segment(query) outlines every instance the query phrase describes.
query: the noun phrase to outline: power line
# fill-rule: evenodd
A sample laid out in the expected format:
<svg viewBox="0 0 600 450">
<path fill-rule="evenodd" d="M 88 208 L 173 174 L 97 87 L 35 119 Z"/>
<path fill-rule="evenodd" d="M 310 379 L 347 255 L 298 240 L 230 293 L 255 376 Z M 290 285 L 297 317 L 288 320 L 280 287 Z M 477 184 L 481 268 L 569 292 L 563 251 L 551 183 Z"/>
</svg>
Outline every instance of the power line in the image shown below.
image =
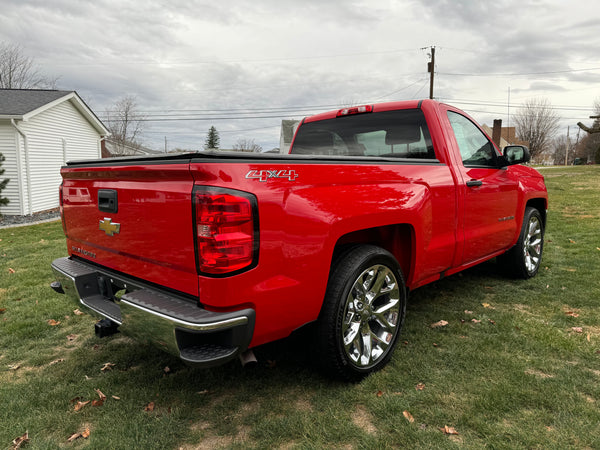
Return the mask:
<svg viewBox="0 0 600 450">
<path fill-rule="evenodd" d="M 523 76 L 540 75 L 561 74 L 582 72 L 595 71 L 600 70 L 600 67 L 593 68 L 581 69 L 576 69 L 556 71 L 529 72 L 519 73 L 458 73 L 442 72 L 438 72 L 439 75 L 452 76 L 480 77 L 514 77 Z"/>
</svg>

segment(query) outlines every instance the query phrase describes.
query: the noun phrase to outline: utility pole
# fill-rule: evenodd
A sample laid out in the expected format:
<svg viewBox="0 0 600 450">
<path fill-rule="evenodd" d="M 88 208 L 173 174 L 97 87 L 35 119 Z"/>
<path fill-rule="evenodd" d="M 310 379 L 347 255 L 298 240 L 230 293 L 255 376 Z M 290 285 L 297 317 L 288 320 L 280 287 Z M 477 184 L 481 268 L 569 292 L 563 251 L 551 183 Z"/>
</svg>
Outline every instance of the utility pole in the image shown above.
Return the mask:
<svg viewBox="0 0 600 450">
<path fill-rule="evenodd" d="M 164 148 L 165 150 L 165 154 L 168 153 L 167 148 L 167 138 L 165 135 L 165 144 Z"/>
<path fill-rule="evenodd" d="M 566 143 L 565 160 L 565 166 L 569 165 L 568 164 L 568 160 L 569 144 L 569 138 L 570 126 L 568 126 L 567 136 Z"/>
<path fill-rule="evenodd" d="M 512 144 L 512 142 L 510 142 L 510 86 L 508 86 L 508 96 L 507 115 L 507 136 L 506 141 L 509 143 L 507 144 Z"/>
<path fill-rule="evenodd" d="M 428 64 L 428 71 L 430 74 L 430 90 L 429 99 L 433 99 L 434 74 L 435 66 L 435 46 L 431 46 L 431 60 Z"/>
</svg>

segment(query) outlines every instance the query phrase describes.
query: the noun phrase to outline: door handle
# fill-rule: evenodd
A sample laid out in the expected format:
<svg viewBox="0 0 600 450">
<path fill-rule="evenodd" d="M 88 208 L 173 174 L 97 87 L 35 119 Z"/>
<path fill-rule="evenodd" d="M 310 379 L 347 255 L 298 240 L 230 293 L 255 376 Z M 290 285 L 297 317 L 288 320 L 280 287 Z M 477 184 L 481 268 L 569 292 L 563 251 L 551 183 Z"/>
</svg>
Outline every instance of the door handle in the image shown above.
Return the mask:
<svg viewBox="0 0 600 450">
<path fill-rule="evenodd" d="M 466 185 L 469 187 L 477 187 L 482 185 L 484 183 L 480 180 L 473 179 L 468 181 L 467 180 Z"/>
</svg>

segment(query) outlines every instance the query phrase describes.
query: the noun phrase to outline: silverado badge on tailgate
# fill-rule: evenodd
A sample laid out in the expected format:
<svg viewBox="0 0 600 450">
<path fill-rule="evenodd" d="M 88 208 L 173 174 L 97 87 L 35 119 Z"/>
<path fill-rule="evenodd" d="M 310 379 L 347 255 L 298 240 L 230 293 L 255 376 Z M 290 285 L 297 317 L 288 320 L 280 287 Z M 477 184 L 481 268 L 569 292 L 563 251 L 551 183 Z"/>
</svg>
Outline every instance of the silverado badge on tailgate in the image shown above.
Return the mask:
<svg viewBox="0 0 600 450">
<path fill-rule="evenodd" d="M 99 222 L 99 229 L 103 231 L 109 236 L 113 236 L 115 233 L 118 234 L 120 233 L 120 224 L 118 223 L 112 223 L 112 219 L 110 218 L 105 218 Z"/>
</svg>

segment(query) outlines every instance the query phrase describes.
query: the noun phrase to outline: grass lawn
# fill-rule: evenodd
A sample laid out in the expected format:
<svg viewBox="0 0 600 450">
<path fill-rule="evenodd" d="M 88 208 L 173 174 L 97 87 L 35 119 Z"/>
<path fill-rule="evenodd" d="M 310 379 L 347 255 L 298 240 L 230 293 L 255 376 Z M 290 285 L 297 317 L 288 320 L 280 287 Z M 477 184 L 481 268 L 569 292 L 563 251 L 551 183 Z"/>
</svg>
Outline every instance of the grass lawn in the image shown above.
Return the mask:
<svg viewBox="0 0 600 450">
<path fill-rule="evenodd" d="M 542 267 L 536 279 L 516 282 L 499 275 L 494 261 L 419 289 L 410 295 L 406 322 L 396 353 L 387 368 L 356 385 L 334 382 L 322 376 L 311 364 L 311 347 L 302 335 L 256 349 L 260 364 L 250 371 L 235 363 L 208 370 L 192 369 L 171 356 L 118 335 L 98 340 L 93 334 L 94 318 L 74 313 L 75 304 L 50 290 L 52 259 L 67 254 L 60 222 L 0 230 L 0 448 L 10 448 L 12 440 L 28 432 L 28 448 L 249 448 L 483 448 L 598 448 L 600 444 L 600 229 L 600 166 L 580 166 L 543 170 L 551 197 Z M 444 327 L 430 328 L 441 319 L 449 323 Z M 77 432 L 85 435 L 67 442 Z M 98 390 L 106 396 L 102 402 Z"/>
</svg>

